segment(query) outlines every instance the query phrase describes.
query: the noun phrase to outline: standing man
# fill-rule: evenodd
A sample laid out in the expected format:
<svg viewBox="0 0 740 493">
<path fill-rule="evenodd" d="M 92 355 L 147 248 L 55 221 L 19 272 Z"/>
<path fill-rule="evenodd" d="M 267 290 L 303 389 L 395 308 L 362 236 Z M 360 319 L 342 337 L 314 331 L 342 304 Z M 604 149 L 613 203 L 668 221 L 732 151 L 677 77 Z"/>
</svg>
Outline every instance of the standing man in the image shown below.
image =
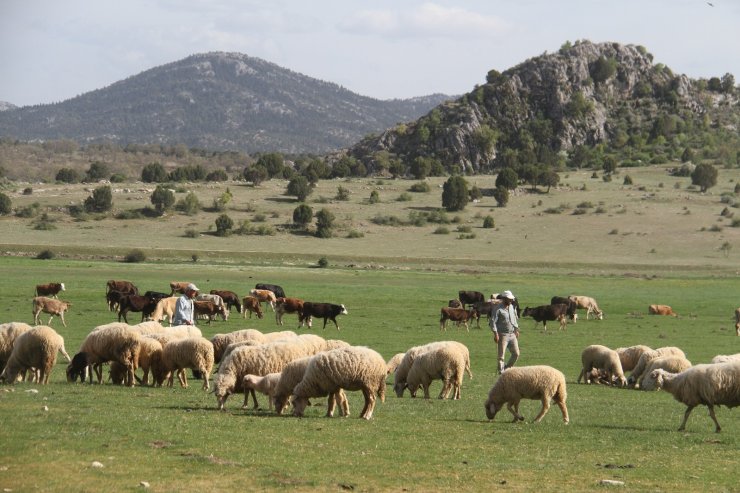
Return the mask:
<svg viewBox="0 0 740 493">
<path fill-rule="evenodd" d="M 498 368 L 498 373 L 500 374 L 507 369 L 514 366 L 520 354 L 518 344 L 519 331 L 517 315 L 513 302 L 515 298 L 511 291 L 506 290 L 500 296 L 502 303 L 494 308 L 493 317 L 489 320 L 489 325 L 494 334 L 494 340 L 497 344 Z M 504 357 L 507 347 L 511 354 L 508 362 L 504 366 Z"/>
<path fill-rule="evenodd" d="M 184 294 L 178 299 L 175 310 L 175 313 L 173 317 L 173 325 L 194 325 L 194 298 L 198 295 L 199 289 L 192 283 L 187 286 Z"/>
</svg>

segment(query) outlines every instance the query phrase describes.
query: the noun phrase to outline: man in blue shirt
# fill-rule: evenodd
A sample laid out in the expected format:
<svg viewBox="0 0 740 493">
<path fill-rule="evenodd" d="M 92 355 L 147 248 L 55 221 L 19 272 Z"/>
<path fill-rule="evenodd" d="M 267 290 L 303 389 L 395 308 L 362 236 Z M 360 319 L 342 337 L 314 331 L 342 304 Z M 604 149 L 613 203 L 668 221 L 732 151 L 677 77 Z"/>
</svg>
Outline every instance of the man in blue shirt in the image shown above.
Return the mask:
<svg viewBox="0 0 740 493">
<path fill-rule="evenodd" d="M 187 286 L 184 294 L 178 299 L 175 310 L 175 313 L 173 317 L 173 325 L 194 325 L 194 298 L 198 295 L 199 289 L 192 283 Z"/>
</svg>

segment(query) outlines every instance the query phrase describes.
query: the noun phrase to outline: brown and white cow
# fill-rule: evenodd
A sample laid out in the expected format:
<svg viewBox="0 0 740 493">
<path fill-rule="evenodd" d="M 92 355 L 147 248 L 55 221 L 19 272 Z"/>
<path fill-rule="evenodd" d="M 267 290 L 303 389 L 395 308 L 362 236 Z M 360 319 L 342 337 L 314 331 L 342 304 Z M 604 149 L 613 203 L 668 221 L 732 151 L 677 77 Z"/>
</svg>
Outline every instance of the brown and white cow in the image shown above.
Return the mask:
<svg viewBox="0 0 740 493">
<path fill-rule="evenodd" d="M 68 310 L 72 303 L 56 299 L 38 296 L 40 297 L 34 297 L 32 302 L 33 308 L 34 324 L 39 326 L 39 316 L 41 312 L 43 312 L 51 315 L 47 325 L 51 326 L 51 321 L 54 315 L 56 315 L 60 317 L 64 327 L 66 327 L 66 323 L 64 319 L 64 312 Z"/>
<path fill-rule="evenodd" d="M 669 305 L 663 305 L 653 304 L 648 307 L 648 313 L 652 315 L 659 315 L 672 316 L 676 317 L 678 316 L 672 309 Z"/>
<path fill-rule="evenodd" d="M 468 321 L 475 317 L 476 312 L 474 308 L 468 310 L 461 308 L 442 307 L 440 311 L 441 315 L 440 320 L 440 330 L 446 331 L 447 320 L 451 320 L 457 324 L 459 328 L 460 323 L 464 323 L 466 330 L 469 331 Z"/>
<path fill-rule="evenodd" d="M 245 296 L 242 300 L 242 312 L 243 318 L 247 318 L 247 313 L 249 313 L 250 320 L 253 312 L 257 315 L 258 319 L 263 319 L 263 313 L 261 309 L 261 305 L 258 299 L 252 296 Z"/>
<path fill-rule="evenodd" d="M 283 325 L 282 316 L 287 313 L 290 314 L 296 313 L 301 319 L 301 313 L 303 309 L 304 302 L 302 299 L 294 298 L 281 297 L 276 300 L 275 316 L 276 316 L 276 324 Z M 309 327 L 311 322 L 309 319 Z"/>
<path fill-rule="evenodd" d="M 603 311 L 599 309 L 599 308 L 594 298 L 585 296 L 572 295 L 568 297 L 568 298 L 575 302 L 577 308 L 586 309 L 586 320 L 588 320 L 590 314 L 594 314 L 595 317 L 602 321 L 603 317 Z"/>
<path fill-rule="evenodd" d="M 266 302 L 275 312 L 276 297 L 274 293 L 270 290 L 252 289 L 249 294 L 254 297 L 260 302 Z"/>
<path fill-rule="evenodd" d="M 224 321 L 228 321 L 229 312 L 224 305 L 218 305 L 211 301 L 196 301 L 194 303 L 194 313 L 196 316 L 201 315 L 206 315 L 209 325 L 215 315 L 220 315 Z"/>
<path fill-rule="evenodd" d="M 60 291 L 65 291 L 65 287 L 64 283 L 48 283 L 46 284 L 42 284 L 36 285 L 35 290 L 36 296 L 43 296 L 57 298 Z"/>
<path fill-rule="evenodd" d="M 178 294 L 184 294 L 187 288 L 191 283 L 189 282 L 183 282 L 173 281 L 169 283 L 171 290 L 170 297 L 177 293 Z"/>
<path fill-rule="evenodd" d="M 242 311 L 241 303 L 240 298 L 235 292 L 227 290 L 210 290 L 210 294 L 216 295 L 220 296 L 228 309 L 231 310 L 234 306 L 237 312 L 241 313 Z"/>
</svg>

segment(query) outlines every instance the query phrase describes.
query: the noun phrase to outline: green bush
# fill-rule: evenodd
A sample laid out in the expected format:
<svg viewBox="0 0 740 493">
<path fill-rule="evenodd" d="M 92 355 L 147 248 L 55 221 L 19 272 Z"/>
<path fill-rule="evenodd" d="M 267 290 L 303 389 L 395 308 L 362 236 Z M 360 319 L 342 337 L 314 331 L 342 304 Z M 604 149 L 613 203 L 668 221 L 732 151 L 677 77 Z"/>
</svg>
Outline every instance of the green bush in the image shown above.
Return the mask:
<svg viewBox="0 0 740 493">
<path fill-rule="evenodd" d="M 128 252 L 124 258 L 124 262 L 129 263 L 138 263 L 146 261 L 146 255 L 141 249 L 135 249 Z"/>
<path fill-rule="evenodd" d="M 196 229 L 188 228 L 190 229 L 186 229 L 184 233 L 184 237 L 191 238 L 197 238 L 199 237 L 199 233 Z"/>
<path fill-rule="evenodd" d="M 358 238 L 362 238 L 364 237 L 364 233 L 361 232 L 356 230 L 350 230 L 347 236 L 347 238 L 352 239 Z"/>
<path fill-rule="evenodd" d="M 94 189 L 92 195 L 85 199 L 84 206 L 85 211 L 89 213 L 98 212 L 96 213 L 106 212 L 112 209 L 113 204 L 112 199 L 112 192 L 111 187 L 106 185 Z"/>
<path fill-rule="evenodd" d="M 380 202 L 380 200 L 378 192 L 375 190 L 373 190 L 370 195 L 369 199 L 369 203 L 372 204 L 374 204 Z"/>
<path fill-rule="evenodd" d="M 411 201 L 413 200 L 411 195 L 409 193 L 403 192 L 405 193 L 401 193 L 397 198 L 396 201 L 401 202 L 406 202 Z"/>
<path fill-rule="evenodd" d="M 12 202 L 9 196 L 4 193 L 0 192 L 0 215 L 9 215 L 12 211 Z"/>
<path fill-rule="evenodd" d="M 121 220 L 127 220 L 140 219 L 144 217 L 141 211 L 134 209 L 128 210 L 123 210 L 119 212 L 115 215 L 115 218 Z"/>
<path fill-rule="evenodd" d="M 318 267 L 322 268 L 326 268 L 329 266 L 329 262 L 327 258 L 325 257 L 321 257 L 318 261 L 317 263 Z"/>
<path fill-rule="evenodd" d="M 219 236 L 227 236 L 231 234 L 234 223 L 232 219 L 226 214 L 222 214 L 215 220 L 216 230 L 216 234 Z"/>
<path fill-rule="evenodd" d="M 33 191 L 34 190 L 30 187 L 25 187 L 22 193 L 24 195 L 32 195 Z"/>
<path fill-rule="evenodd" d="M 436 234 L 449 234 L 450 232 L 448 228 L 444 226 L 440 226 L 436 228 L 433 233 Z"/>
<path fill-rule="evenodd" d="M 55 255 L 52 250 L 47 249 L 43 250 L 37 254 L 35 258 L 38 259 L 45 260 L 49 260 L 54 259 Z"/>
<path fill-rule="evenodd" d="M 495 222 L 493 217 L 489 215 L 484 218 L 483 224 L 483 228 L 490 229 L 495 227 Z"/>
<path fill-rule="evenodd" d="M 430 188 L 429 183 L 421 181 L 423 182 L 418 182 L 411 185 L 408 190 L 411 192 L 418 193 L 426 193 L 430 192 Z"/>
</svg>

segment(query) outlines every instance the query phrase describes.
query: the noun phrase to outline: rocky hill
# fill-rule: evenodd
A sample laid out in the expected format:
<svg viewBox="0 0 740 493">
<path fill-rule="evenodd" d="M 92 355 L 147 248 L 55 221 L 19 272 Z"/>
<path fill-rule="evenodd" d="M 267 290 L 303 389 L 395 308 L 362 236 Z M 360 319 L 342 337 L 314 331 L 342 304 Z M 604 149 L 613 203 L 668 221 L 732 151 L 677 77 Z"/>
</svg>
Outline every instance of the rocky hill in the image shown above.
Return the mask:
<svg viewBox="0 0 740 493">
<path fill-rule="evenodd" d="M 70 139 L 82 143 L 110 141 L 120 144 L 184 144 L 189 147 L 216 150 L 269 151 L 322 153 L 350 145 L 367 135 L 419 117 L 449 97 L 439 94 L 405 100 L 379 100 L 358 95 L 335 84 L 311 78 L 260 59 L 236 53 L 209 53 L 194 55 L 180 61 L 157 67 L 113 84 L 60 103 L 11 109 L 0 113 L 0 136 L 28 140 Z"/>
<path fill-rule="evenodd" d="M 580 41 L 564 44 L 558 52 L 532 58 L 502 73 L 492 70 L 487 75 L 486 82 L 456 100 L 444 103 L 416 121 L 396 126 L 379 135 L 366 138 L 338 157 L 351 157 L 362 162 L 369 171 L 378 172 L 395 160 L 407 167 L 419 160 L 426 160 L 433 169 L 471 173 L 487 172 L 497 168 L 540 164 L 558 168 L 565 164 L 590 165 L 610 154 L 635 163 L 678 159 L 687 147 L 708 149 L 704 158 L 728 158 L 731 164 L 738 164 L 736 154 L 740 113 L 734 77 L 730 74 L 708 80 L 693 80 L 683 75 L 676 75 L 665 65 L 653 63 L 653 56 L 642 46 Z M 708 134 L 715 145 L 706 148 Z"/>
</svg>

